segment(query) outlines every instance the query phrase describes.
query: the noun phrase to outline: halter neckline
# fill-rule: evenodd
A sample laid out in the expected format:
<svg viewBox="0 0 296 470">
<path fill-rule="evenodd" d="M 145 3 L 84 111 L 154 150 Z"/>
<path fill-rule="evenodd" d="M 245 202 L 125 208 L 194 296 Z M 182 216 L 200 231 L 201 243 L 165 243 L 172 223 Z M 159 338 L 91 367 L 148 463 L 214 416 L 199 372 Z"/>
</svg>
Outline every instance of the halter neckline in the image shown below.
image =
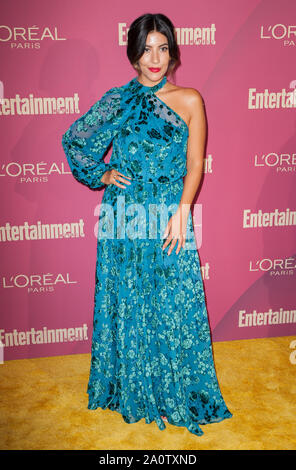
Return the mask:
<svg viewBox="0 0 296 470">
<path fill-rule="evenodd" d="M 146 92 L 152 92 L 154 93 L 160 89 L 164 86 L 167 80 L 167 78 L 165 74 L 161 81 L 157 84 L 151 87 L 150 86 L 146 86 L 139 82 L 137 77 L 133 77 L 135 78 L 133 80 L 135 85 L 137 85 L 139 90 L 142 90 Z"/>
</svg>

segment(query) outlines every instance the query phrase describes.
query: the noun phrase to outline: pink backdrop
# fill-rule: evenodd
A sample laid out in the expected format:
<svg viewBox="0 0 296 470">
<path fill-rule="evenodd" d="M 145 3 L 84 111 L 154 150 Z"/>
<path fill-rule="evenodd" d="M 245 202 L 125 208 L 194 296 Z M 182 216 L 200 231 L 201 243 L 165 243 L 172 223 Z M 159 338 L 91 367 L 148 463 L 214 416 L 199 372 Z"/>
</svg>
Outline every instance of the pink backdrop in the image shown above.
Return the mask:
<svg viewBox="0 0 296 470">
<path fill-rule="evenodd" d="M 199 90 L 205 101 L 208 123 L 208 138 L 203 179 L 193 206 L 196 230 L 213 341 L 296 335 L 295 290 L 295 217 L 281 225 L 258 226 L 248 221 L 248 214 L 264 213 L 269 221 L 273 212 L 295 212 L 296 125 L 294 95 L 296 84 L 295 63 L 296 41 L 296 2 L 272 0 L 185 0 L 176 4 L 168 0 L 144 2 L 134 0 L 103 2 L 95 0 L 52 0 L 48 2 L 15 0 L 1 3 L 0 47 L 1 51 L 1 79 L 4 95 L 0 110 L 2 144 L 1 159 L 1 312 L 0 335 L 4 360 L 90 352 L 95 279 L 96 245 L 95 229 L 103 190 L 94 191 L 76 181 L 70 172 L 61 144 L 62 133 L 110 87 L 123 85 L 136 75 L 126 56 L 127 29 L 134 19 L 145 12 L 163 13 L 170 17 L 178 31 L 182 63 L 176 75 L 176 84 Z M 77 238 L 56 237 L 51 239 L 18 239 L 19 227 L 24 225 L 80 223 L 83 230 Z M 76 93 L 79 98 L 79 114 L 61 114 L 51 107 L 45 112 L 21 105 L 15 108 L 12 100 L 48 99 L 54 105 L 62 104 Z M 291 93 L 291 99 L 280 101 L 278 107 L 273 105 L 272 93 Z M 264 91 L 268 98 L 264 107 L 256 106 L 256 96 Z M 193 38 L 205 35 L 208 40 L 195 43 Z M 187 40 L 191 29 L 193 41 Z"/>
</svg>

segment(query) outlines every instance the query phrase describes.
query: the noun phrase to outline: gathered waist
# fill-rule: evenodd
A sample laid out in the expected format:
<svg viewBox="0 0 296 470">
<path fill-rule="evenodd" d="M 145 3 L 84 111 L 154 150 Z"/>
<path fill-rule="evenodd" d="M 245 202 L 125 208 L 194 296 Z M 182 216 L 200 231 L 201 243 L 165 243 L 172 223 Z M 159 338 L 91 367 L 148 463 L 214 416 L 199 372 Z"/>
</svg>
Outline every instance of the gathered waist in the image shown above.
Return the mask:
<svg viewBox="0 0 296 470">
<path fill-rule="evenodd" d="M 171 178 L 171 179 L 166 176 L 161 176 L 157 178 L 146 178 L 139 175 L 136 177 L 126 174 L 126 176 L 130 176 L 132 178 L 128 180 L 132 183 L 134 182 L 137 183 L 145 184 L 169 185 L 173 183 L 175 183 L 179 181 L 183 181 L 183 177 L 186 176 L 179 176 L 175 178 Z"/>
</svg>

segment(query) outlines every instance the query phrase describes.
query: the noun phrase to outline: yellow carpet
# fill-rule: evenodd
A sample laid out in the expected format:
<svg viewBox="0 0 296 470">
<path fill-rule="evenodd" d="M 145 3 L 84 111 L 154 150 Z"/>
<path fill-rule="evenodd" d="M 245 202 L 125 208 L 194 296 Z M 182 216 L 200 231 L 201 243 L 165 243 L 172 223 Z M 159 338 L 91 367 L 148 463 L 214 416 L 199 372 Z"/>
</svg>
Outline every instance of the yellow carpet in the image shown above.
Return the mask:
<svg viewBox="0 0 296 470">
<path fill-rule="evenodd" d="M 144 417 L 139 423 L 127 424 L 118 412 L 109 410 L 87 410 L 88 397 L 86 391 L 89 371 L 90 359 L 89 354 L 9 361 L 0 366 L 1 388 L 0 449 L 5 450 L 146 450 L 196 450 L 200 449 L 217 450 L 243 449 L 250 450 L 296 450 L 296 428 L 295 424 L 296 410 L 296 365 L 290 361 L 291 350 L 290 345 L 294 337 L 273 338 L 213 343 L 216 369 L 222 393 L 233 417 L 224 421 L 201 426 L 205 434 L 201 436 L 192 435 L 187 429 L 166 424 L 166 430 L 160 431 L 155 422 L 146 425 Z"/>
</svg>

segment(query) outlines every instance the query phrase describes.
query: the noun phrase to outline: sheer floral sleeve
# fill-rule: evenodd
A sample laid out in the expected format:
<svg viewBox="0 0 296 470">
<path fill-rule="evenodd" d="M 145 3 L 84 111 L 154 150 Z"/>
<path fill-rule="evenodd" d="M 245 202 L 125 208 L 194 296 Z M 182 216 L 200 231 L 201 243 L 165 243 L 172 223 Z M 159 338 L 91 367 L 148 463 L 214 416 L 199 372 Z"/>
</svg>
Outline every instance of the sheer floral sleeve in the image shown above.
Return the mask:
<svg viewBox="0 0 296 470">
<path fill-rule="evenodd" d="M 113 167 L 109 164 L 104 162 L 103 157 L 114 137 L 118 129 L 118 124 L 121 116 L 120 103 L 120 94 L 115 87 L 107 91 L 86 113 L 76 120 L 62 136 L 62 145 L 68 161 L 71 170 L 75 178 L 80 182 L 93 189 L 99 189 L 105 185 L 100 181 L 104 173 Z"/>
</svg>

